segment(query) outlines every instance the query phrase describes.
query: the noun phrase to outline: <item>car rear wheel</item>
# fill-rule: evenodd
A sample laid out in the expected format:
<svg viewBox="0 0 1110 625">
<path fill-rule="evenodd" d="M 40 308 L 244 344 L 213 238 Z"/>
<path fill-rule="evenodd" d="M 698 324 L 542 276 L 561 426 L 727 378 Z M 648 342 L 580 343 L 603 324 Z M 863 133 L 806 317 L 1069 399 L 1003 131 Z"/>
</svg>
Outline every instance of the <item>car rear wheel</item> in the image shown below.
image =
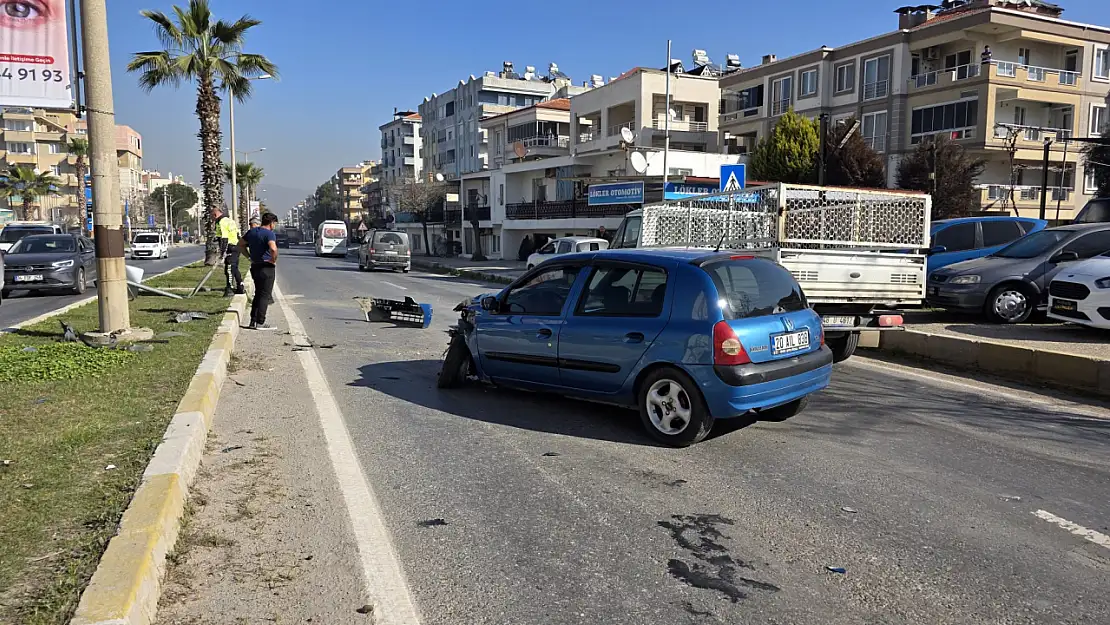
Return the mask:
<svg viewBox="0 0 1110 625">
<path fill-rule="evenodd" d="M 666 367 L 651 372 L 640 385 L 638 401 L 641 419 L 648 433 L 659 442 L 676 447 L 685 447 L 701 441 L 709 434 L 714 422 L 696 385 L 684 372 L 671 367 Z"/>
<path fill-rule="evenodd" d="M 72 289 L 74 293 L 80 295 L 85 293 L 87 288 L 85 272 L 84 268 L 78 268 L 76 274 L 76 278 L 74 286 Z"/>
<path fill-rule="evenodd" d="M 464 339 L 461 335 L 455 335 L 452 339 L 445 355 L 437 381 L 437 387 L 443 389 L 456 388 L 462 385 L 470 374 L 471 356 Z"/>
<path fill-rule="evenodd" d="M 996 323 L 1014 324 L 1026 322 L 1035 308 L 1035 298 L 1028 288 L 1018 284 L 1010 284 L 996 287 L 987 298 L 986 311 L 987 318 Z"/>
<path fill-rule="evenodd" d="M 807 405 L 809 397 L 805 396 L 797 400 L 778 406 L 760 411 L 758 414 L 760 420 L 767 421 L 784 421 L 793 417 L 803 411 Z"/>
<path fill-rule="evenodd" d="M 852 356 L 858 346 L 860 339 L 860 333 L 856 332 L 850 332 L 841 337 L 831 338 L 826 338 L 826 343 L 832 352 L 834 358 L 834 362 L 841 362 L 846 360 Z"/>
</svg>

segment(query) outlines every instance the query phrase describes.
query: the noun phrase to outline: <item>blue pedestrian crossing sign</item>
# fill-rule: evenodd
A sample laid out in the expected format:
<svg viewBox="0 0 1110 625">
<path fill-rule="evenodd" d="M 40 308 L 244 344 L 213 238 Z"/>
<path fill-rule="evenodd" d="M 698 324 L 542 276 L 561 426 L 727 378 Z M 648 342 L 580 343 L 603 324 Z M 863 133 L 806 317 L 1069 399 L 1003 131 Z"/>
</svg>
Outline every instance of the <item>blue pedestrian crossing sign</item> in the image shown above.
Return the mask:
<svg viewBox="0 0 1110 625">
<path fill-rule="evenodd" d="M 726 192 L 744 190 L 746 183 L 746 168 L 745 164 L 722 164 L 720 167 L 720 190 Z"/>
</svg>

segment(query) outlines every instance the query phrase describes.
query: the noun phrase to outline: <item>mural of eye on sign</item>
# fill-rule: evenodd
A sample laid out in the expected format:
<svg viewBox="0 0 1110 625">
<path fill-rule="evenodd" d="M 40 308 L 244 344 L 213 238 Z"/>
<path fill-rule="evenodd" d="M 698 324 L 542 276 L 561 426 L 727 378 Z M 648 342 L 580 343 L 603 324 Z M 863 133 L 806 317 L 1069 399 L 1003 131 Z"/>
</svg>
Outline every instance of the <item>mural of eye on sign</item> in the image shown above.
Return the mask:
<svg viewBox="0 0 1110 625">
<path fill-rule="evenodd" d="M 15 107 L 69 109 L 74 106 L 71 82 L 66 0 L 0 0 L 0 107 Z"/>
</svg>

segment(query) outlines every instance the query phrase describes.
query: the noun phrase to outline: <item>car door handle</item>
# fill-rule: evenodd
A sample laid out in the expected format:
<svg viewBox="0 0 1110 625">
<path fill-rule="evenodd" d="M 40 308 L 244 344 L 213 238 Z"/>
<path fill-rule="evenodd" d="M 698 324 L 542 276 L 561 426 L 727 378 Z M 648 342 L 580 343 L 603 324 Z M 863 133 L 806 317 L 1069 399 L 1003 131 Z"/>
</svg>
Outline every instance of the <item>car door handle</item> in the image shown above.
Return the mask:
<svg viewBox="0 0 1110 625">
<path fill-rule="evenodd" d="M 537 337 L 542 338 L 550 338 L 552 335 L 552 331 L 547 328 L 543 328 L 537 331 Z"/>
<path fill-rule="evenodd" d="M 639 343 L 643 341 L 645 337 L 642 333 L 636 332 L 632 332 L 625 335 L 624 342 L 629 343 Z"/>
</svg>

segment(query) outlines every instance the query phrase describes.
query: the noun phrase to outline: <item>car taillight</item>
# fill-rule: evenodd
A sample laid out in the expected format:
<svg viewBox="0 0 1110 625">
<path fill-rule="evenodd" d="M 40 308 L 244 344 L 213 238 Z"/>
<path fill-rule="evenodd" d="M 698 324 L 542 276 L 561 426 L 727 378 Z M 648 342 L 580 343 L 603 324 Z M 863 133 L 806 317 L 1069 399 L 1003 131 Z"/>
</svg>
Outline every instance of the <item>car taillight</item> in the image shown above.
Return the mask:
<svg viewBox="0 0 1110 625">
<path fill-rule="evenodd" d="M 749 364 L 751 361 L 744 347 L 731 327 L 726 321 L 720 321 L 713 328 L 714 364 L 728 366 Z"/>
<path fill-rule="evenodd" d="M 819 345 L 824 347 L 825 343 L 825 333 L 823 325 L 822 325 L 820 329 Z"/>
<path fill-rule="evenodd" d="M 879 327 L 897 327 L 903 325 L 903 317 L 900 315 L 881 315 L 879 318 Z"/>
</svg>

